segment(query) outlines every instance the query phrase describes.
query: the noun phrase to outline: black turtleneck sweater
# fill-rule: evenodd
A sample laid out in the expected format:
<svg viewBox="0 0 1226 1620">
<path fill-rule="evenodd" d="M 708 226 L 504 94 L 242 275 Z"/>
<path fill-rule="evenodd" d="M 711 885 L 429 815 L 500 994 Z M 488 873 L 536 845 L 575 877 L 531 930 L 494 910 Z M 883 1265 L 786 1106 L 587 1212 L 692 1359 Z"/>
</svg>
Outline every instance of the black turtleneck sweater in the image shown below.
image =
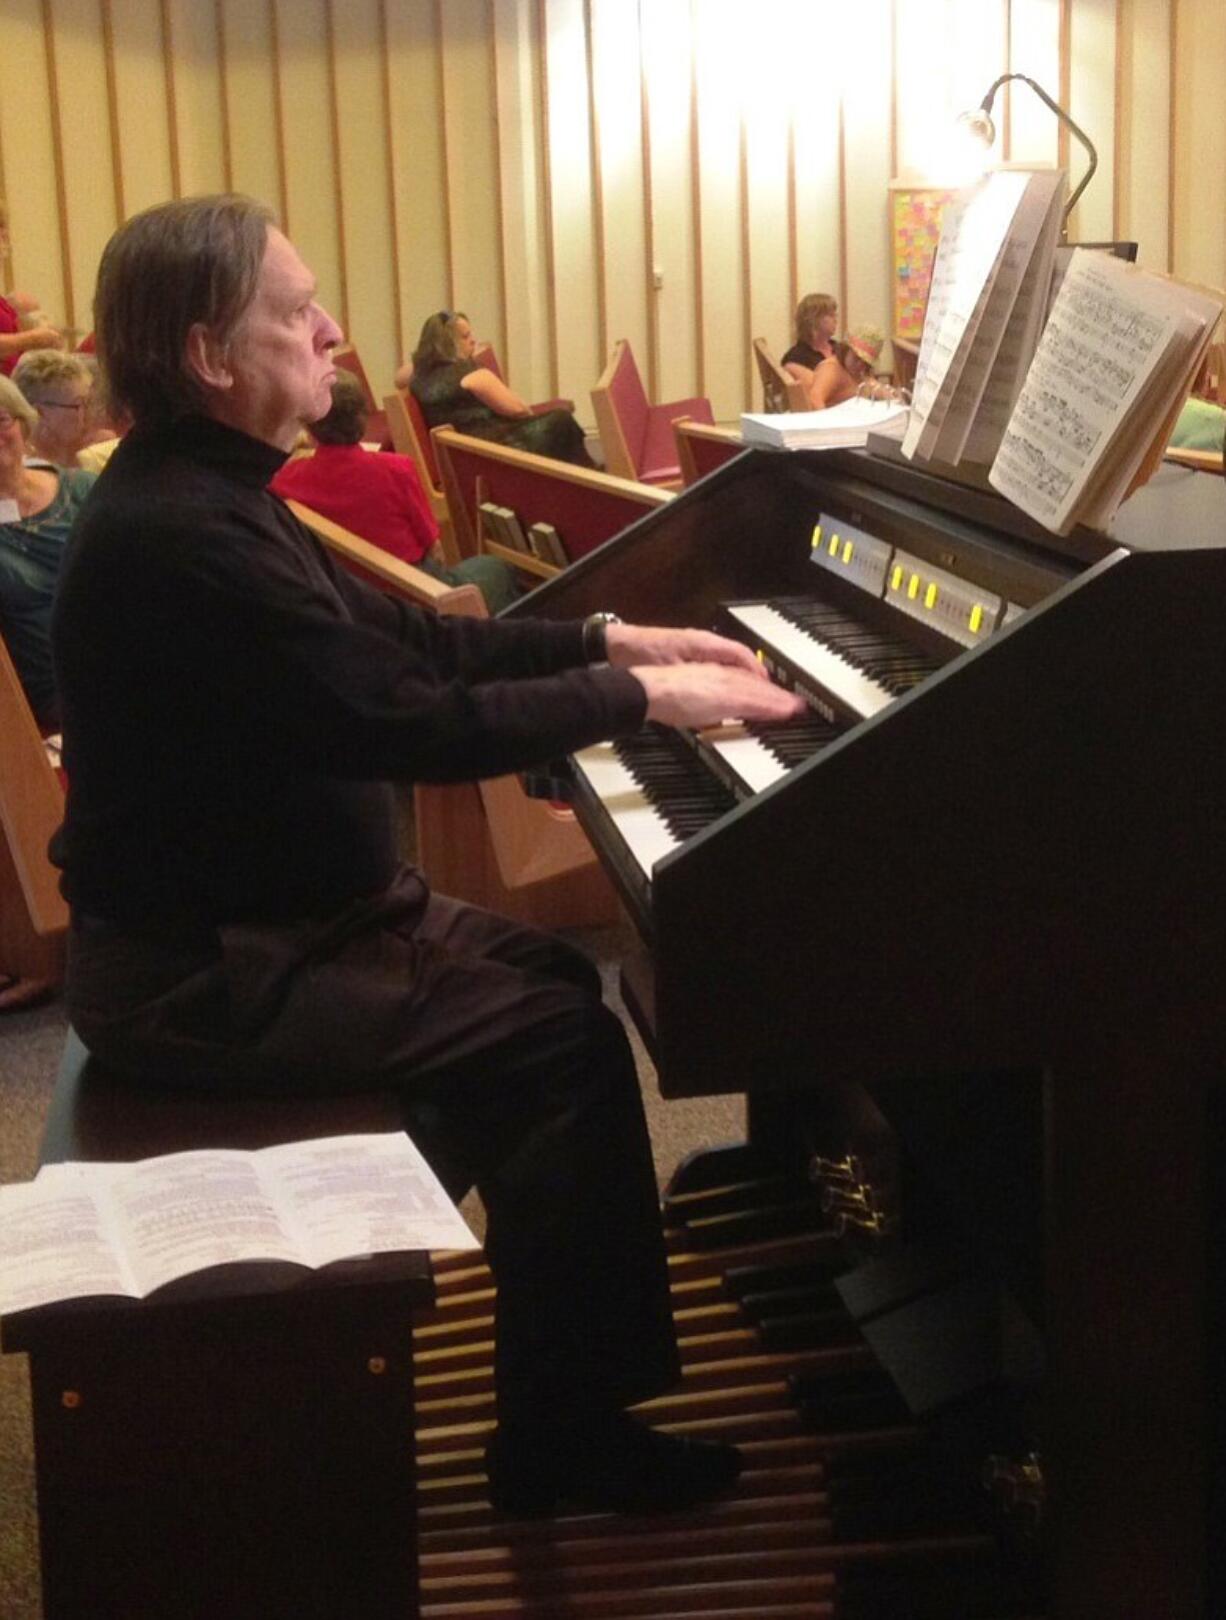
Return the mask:
<svg viewBox="0 0 1226 1620">
<path fill-rule="evenodd" d="M 382 595 L 345 574 L 265 485 L 286 458 L 278 449 L 198 417 L 161 429 L 135 429 L 117 450 L 77 523 L 63 568 L 52 633 L 70 786 L 65 824 L 51 845 L 67 899 L 78 911 L 122 923 L 195 927 L 251 919 L 284 919 L 324 912 L 386 886 L 397 865 L 390 780 L 467 781 L 529 766 L 642 725 L 646 705 L 642 686 L 624 671 L 585 668 L 578 624 L 438 617 Z"/>
</svg>

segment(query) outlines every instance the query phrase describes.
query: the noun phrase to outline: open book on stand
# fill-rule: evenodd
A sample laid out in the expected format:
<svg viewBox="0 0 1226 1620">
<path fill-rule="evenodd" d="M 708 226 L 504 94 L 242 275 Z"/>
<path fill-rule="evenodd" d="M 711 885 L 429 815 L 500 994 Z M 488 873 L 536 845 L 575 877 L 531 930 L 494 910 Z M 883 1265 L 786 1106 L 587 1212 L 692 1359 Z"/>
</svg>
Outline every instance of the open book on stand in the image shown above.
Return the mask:
<svg viewBox="0 0 1226 1620">
<path fill-rule="evenodd" d="M 33 1182 L 0 1187 L 0 1316 L 68 1299 L 113 1295 L 142 1299 L 174 1280 L 214 1267 L 247 1261 L 281 1261 L 309 1268 L 380 1253 L 476 1248 L 478 1244 L 418 1149 L 402 1132 L 323 1138 L 247 1151 L 223 1149 L 181 1152 L 128 1163 L 71 1162 L 45 1165 Z"/>
<path fill-rule="evenodd" d="M 991 484 L 1053 532 L 1066 533 L 1076 524 L 1105 529 L 1118 505 L 1155 470 L 1221 313 L 1221 300 L 1098 252 L 1056 247 L 1065 196 L 1062 173 L 1002 171 L 969 188 L 947 212 L 934 270 L 903 453 L 910 458 L 986 467 Z"/>
</svg>

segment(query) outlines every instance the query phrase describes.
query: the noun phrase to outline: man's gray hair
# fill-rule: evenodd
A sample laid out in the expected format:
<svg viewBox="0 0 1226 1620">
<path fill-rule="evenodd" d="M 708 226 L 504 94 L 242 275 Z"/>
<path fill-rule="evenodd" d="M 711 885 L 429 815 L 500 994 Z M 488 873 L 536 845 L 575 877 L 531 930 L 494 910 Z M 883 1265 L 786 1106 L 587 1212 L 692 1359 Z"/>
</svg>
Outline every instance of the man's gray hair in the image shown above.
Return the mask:
<svg viewBox="0 0 1226 1620">
<path fill-rule="evenodd" d="M 223 348 L 231 339 L 255 295 L 273 215 L 262 203 L 236 193 L 179 200 L 134 215 L 109 241 L 101 258 L 94 307 L 97 351 L 109 410 L 130 415 L 134 422 L 171 420 L 206 408 L 206 392 L 187 360 L 187 341 L 192 327 L 200 323 Z"/>
</svg>

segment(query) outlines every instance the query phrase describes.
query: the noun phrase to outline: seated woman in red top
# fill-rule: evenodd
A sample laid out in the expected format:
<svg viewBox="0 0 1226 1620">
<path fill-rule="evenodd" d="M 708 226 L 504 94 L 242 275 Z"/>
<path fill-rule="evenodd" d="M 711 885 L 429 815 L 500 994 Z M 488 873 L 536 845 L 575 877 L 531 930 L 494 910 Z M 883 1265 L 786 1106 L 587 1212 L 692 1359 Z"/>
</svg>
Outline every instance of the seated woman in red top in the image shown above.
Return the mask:
<svg viewBox="0 0 1226 1620">
<path fill-rule="evenodd" d="M 491 613 L 497 612 L 520 594 L 511 570 L 498 558 L 482 556 L 464 560 L 454 568 L 444 567 L 437 542 L 439 530 L 424 493 L 412 459 L 388 452 L 370 453 L 361 444 L 368 406 L 360 382 L 343 369 L 332 382 L 332 409 L 310 428 L 317 447 L 314 454 L 287 461 L 268 486 L 283 499 L 294 499 L 373 544 L 451 584 L 475 583 L 479 588 Z"/>
<path fill-rule="evenodd" d="M 38 316 L 35 300 L 28 295 L 11 292 L 6 296 L 0 294 L 0 375 L 10 375 L 21 354 L 35 348 L 58 348 L 62 346 L 61 334 Z M 7 268 L 10 255 L 10 243 L 7 206 L 0 197 L 0 264 Z"/>
</svg>

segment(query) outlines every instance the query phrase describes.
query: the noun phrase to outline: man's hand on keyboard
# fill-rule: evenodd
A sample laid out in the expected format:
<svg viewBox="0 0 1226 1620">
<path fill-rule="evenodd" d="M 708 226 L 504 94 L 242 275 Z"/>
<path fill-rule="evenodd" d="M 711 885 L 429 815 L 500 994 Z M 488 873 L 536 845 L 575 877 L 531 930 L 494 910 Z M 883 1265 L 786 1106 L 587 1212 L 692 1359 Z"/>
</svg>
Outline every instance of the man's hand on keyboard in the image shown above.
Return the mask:
<svg viewBox="0 0 1226 1620">
<path fill-rule="evenodd" d="M 805 699 L 761 678 L 761 668 L 755 661 L 752 670 L 715 663 L 675 663 L 663 665 L 632 666 L 630 672 L 640 681 L 648 697 L 647 719 L 670 725 L 700 727 L 731 719 L 785 721 L 805 713 Z"/>
<path fill-rule="evenodd" d="M 606 653 L 610 664 L 625 668 L 647 665 L 669 665 L 694 663 L 729 666 L 740 669 L 758 679 L 765 679 L 766 672 L 750 650 L 740 642 L 707 631 L 610 623 L 606 629 Z"/>
</svg>

